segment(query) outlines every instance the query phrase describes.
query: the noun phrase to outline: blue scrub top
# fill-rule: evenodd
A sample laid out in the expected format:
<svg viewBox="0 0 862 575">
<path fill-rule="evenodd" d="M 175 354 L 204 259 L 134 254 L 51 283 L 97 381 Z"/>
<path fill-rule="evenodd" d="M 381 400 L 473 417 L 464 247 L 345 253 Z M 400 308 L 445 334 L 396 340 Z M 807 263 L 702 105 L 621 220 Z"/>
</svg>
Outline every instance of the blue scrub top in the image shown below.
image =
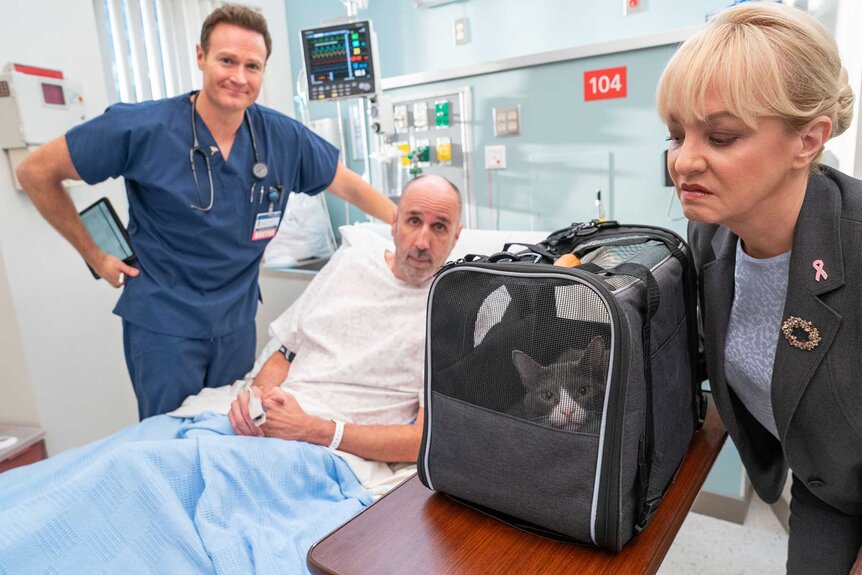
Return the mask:
<svg viewBox="0 0 862 575">
<path fill-rule="evenodd" d="M 217 149 L 217 144 L 200 117 L 196 116 L 198 140 L 210 159 L 214 191 L 214 205 L 208 213 L 192 209 L 190 205 L 207 206 L 211 192 L 205 162 L 196 154 L 200 200 L 196 192 L 188 155 L 192 144 L 190 94 L 140 104 L 114 104 L 102 115 L 72 129 L 65 135 L 73 164 L 84 181 L 91 185 L 112 177 L 124 176 L 129 203 L 129 232 L 141 272 L 137 278 L 129 278 L 114 312 L 129 322 L 158 333 L 190 338 L 207 338 L 224 336 L 254 321 L 260 290 L 257 282 L 260 261 L 268 239 L 252 240 L 256 216 L 271 209 L 266 192 L 261 203 L 259 187 L 284 186 L 284 192 L 272 210 L 283 212 L 289 192 L 316 194 L 328 187 L 336 174 L 338 150 L 296 121 L 276 111 L 255 104 L 248 108 L 261 160 L 270 168 L 265 180 L 257 180 L 251 172 L 255 159 L 248 123 L 244 122 L 237 133 L 226 163 Z"/>
</svg>

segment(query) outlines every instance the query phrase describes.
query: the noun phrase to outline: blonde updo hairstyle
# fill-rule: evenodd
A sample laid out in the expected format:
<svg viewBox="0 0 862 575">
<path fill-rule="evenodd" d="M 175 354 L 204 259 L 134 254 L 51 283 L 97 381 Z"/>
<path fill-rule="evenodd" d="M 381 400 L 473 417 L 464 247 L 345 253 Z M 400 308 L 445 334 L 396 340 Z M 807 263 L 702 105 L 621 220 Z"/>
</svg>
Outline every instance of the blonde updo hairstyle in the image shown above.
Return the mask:
<svg viewBox="0 0 862 575">
<path fill-rule="evenodd" d="M 751 128 L 759 115 L 783 117 L 790 130 L 797 131 L 817 116 L 826 116 L 832 120 L 832 137 L 844 133 L 852 119 L 854 98 L 834 40 L 825 26 L 805 12 L 788 6 L 770 3 L 742 4 L 720 13 L 702 30 L 682 44 L 667 65 L 659 81 L 657 92 L 658 111 L 665 124 L 672 117 L 681 122 L 705 121 L 703 104 L 708 94 L 714 89 L 729 111 Z M 822 148 L 812 165 L 817 165 L 822 154 Z"/>
</svg>

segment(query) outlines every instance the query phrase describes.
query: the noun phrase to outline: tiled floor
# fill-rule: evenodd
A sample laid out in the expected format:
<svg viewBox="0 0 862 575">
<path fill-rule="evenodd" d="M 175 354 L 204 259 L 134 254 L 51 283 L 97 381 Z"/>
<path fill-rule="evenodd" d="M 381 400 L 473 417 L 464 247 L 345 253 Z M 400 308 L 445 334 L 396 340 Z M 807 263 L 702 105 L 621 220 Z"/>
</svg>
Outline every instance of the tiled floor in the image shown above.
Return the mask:
<svg viewBox="0 0 862 575">
<path fill-rule="evenodd" d="M 744 525 L 737 524 L 694 513 L 689 514 L 659 570 L 658 575 L 784 575 L 787 552 L 787 534 L 769 506 L 753 496 Z"/>
</svg>

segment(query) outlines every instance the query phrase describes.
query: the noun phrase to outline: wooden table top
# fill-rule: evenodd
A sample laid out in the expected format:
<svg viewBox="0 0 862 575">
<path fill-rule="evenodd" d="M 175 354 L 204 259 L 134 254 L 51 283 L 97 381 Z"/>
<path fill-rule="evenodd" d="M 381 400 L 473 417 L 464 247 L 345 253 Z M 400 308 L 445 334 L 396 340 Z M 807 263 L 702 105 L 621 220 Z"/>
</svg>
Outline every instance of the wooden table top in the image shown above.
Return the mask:
<svg viewBox="0 0 862 575">
<path fill-rule="evenodd" d="M 523 532 L 458 503 L 444 495 L 429 490 L 414 476 L 314 545 L 308 552 L 307 562 L 311 572 L 320 575 L 442 574 L 567 573 L 614 574 L 656 573 L 723 445 L 727 433 L 711 403 L 703 427 L 695 435 L 674 482 L 651 522 L 643 532 L 634 537 L 618 554 L 588 546 L 554 541 Z"/>
</svg>

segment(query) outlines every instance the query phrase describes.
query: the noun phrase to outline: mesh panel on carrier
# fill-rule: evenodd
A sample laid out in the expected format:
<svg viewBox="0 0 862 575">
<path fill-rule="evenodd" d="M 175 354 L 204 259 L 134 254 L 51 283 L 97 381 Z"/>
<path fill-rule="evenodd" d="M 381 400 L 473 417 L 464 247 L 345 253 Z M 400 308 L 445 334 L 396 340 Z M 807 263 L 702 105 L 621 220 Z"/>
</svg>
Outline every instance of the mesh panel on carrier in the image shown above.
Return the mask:
<svg viewBox="0 0 862 575">
<path fill-rule="evenodd" d="M 434 389 L 450 397 L 541 425 L 571 432 L 598 434 L 603 410 L 610 340 L 610 317 L 605 305 L 594 291 L 583 285 L 573 284 L 571 278 L 549 279 L 540 283 L 533 278 L 510 275 L 451 273 L 444 289 L 437 290 L 449 300 L 432 311 L 441 315 L 431 318 L 432 325 L 447 327 L 433 332 L 431 354 Z M 464 331 L 451 329 L 452 318 L 465 318 Z"/>
</svg>

